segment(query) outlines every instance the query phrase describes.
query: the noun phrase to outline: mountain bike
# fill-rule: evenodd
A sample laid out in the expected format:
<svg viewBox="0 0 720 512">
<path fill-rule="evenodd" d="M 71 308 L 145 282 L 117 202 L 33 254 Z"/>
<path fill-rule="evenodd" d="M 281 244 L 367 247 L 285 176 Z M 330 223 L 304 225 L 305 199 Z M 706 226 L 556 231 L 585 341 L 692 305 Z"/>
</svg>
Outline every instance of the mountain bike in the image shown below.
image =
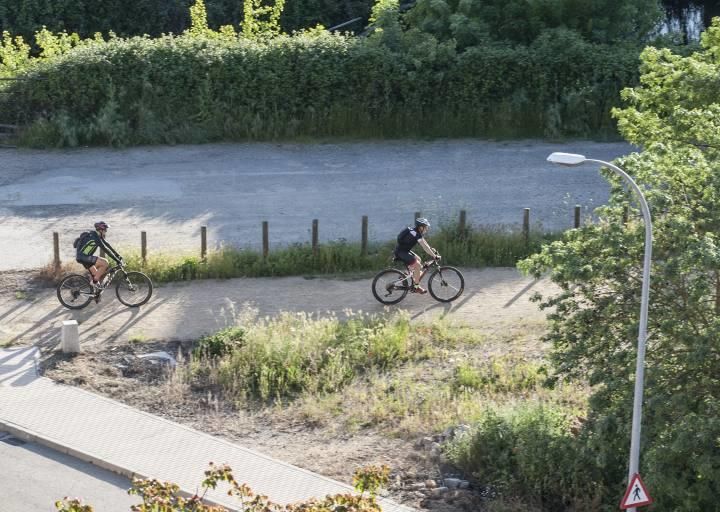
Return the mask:
<svg viewBox="0 0 720 512">
<path fill-rule="evenodd" d="M 115 281 L 115 289 L 118 300 L 123 304 L 129 307 L 138 307 L 148 302 L 152 295 L 153 285 L 149 277 L 141 272 L 125 270 L 125 262 L 121 262 L 108 270 L 98 286 L 92 286 L 92 275 L 70 274 L 64 277 L 57 286 L 57 296 L 61 304 L 68 309 L 81 309 L 87 306 L 93 299 L 98 302 L 103 291 L 111 286 Z"/>
<path fill-rule="evenodd" d="M 453 267 L 440 265 L 440 255 L 438 257 L 423 264 L 420 279 L 420 283 L 428 272 L 431 272 L 428 282 L 428 291 L 435 300 L 442 302 L 451 302 L 460 297 L 464 290 L 464 278 L 461 272 Z M 375 298 L 380 302 L 387 305 L 397 304 L 405 298 L 413 286 L 412 273 L 408 270 L 402 271 L 396 268 L 386 268 L 375 276 L 372 283 L 372 291 Z"/>
</svg>

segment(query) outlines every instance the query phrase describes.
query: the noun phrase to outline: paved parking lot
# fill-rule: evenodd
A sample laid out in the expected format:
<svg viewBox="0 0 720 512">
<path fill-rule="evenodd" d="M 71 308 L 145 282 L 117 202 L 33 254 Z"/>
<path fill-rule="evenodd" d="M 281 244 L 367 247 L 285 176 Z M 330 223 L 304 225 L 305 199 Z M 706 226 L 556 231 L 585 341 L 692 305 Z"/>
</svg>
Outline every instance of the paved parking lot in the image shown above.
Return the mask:
<svg viewBox="0 0 720 512">
<path fill-rule="evenodd" d="M 62 258 L 72 258 L 72 240 L 98 218 L 111 224 L 110 240 L 118 248 L 139 249 L 141 229 L 147 231 L 149 251 L 199 251 L 199 227 L 207 224 L 210 248 L 224 244 L 257 249 L 261 243 L 261 222 L 269 220 L 271 245 L 309 242 L 312 219 L 319 219 L 320 240 L 359 240 L 362 215 L 368 215 L 371 239 L 391 240 L 417 210 L 435 221 L 456 218 L 460 209 L 467 209 L 469 222 L 480 224 L 518 224 L 524 207 L 531 207 L 531 221 L 549 229 L 563 229 L 571 225 L 574 204 L 582 205 L 586 214 L 608 198 L 608 185 L 590 164 L 582 168 L 558 168 L 544 162 L 551 151 L 580 152 L 598 159 L 612 159 L 632 151 L 628 144 L 579 141 L 552 144 L 534 141 L 490 142 L 471 140 L 441 140 L 311 144 L 267 143 L 132 148 L 120 150 L 102 148 L 46 151 L 0 149 L 0 270 L 30 268 L 45 265 L 52 256 L 52 231 L 60 232 Z"/>
</svg>

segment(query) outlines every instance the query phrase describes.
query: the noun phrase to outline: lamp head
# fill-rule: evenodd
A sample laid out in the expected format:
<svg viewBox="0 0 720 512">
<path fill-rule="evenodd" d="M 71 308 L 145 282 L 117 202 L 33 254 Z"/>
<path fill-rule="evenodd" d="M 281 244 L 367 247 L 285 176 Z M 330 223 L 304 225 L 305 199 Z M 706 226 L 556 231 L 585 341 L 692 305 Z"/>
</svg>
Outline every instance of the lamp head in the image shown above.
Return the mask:
<svg viewBox="0 0 720 512">
<path fill-rule="evenodd" d="M 582 164 L 586 161 L 586 157 L 582 155 L 558 152 L 554 152 L 548 156 L 547 161 L 552 163 L 569 166 L 573 166 Z"/>
</svg>

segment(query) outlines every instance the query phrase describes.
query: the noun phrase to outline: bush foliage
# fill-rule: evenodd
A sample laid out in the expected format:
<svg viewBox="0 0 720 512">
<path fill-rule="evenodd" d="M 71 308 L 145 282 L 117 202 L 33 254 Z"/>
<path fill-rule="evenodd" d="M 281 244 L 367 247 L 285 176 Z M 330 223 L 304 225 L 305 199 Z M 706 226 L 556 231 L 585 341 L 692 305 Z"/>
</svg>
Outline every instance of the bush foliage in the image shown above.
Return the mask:
<svg viewBox="0 0 720 512">
<path fill-rule="evenodd" d="M 183 496 L 179 485 L 154 479 L 133 478 L 132 487 L 127 493 L 142 498 L 141 504 L 131 506 L 131 512 L 227 512 L 226 507 L 206 504 L 203 500 L 208 491 L 222 485 L 228 488 L 227 494 L 236 499 L 242 512 L 336 512 L 342 510 L 358 512 L 381 512 L 381 508 L 376 499 L 377 490 L 388 486 L 389 480 L 390 468 L 384 465 L 361 468 L 355 471 L 352 483 L 359 494 L 345 494 L 329 495 L 323 498 L 314 498 L 301 502 L 284 506 L 273 503 L 265 496 L 257 495 L 245 484 L 238 483 L 228 465 L 216 465 L 211 462 L 202 484 L 202 494 L 195 494 L 189 497 Z M 66 498 L 56 501 L 55 505 L 57 512 L 94 512 L 93 506 L 84 503 L 78 498 Z"/>
<path fill-rule="evenodd" d="M 717 509 L 717 497 L 720 493 L 720 424 L 718 420 L 720 376 L 717 342 L 720 331 L 720 182 L 717 171 L 720 161 L 720 142 L 717 127 L 720 122 L 720 59 L 720 18 L 702 37 L 702 50 L 684 57 L 665 49 L 648 48 L 642 53 L 641 85 L 623 92 L 627 107 L 615 111 L 622 134 L 641 151 L 620 160 L 620 164 L 644 191 L 652 216 L 653 238 L 645 386 L 642 425 L 640 471 L 659 509 L 683 512 Z M 628 193 L 619 177 L 608 172 L 607 176 L 614 188 L 608 205 L 598 210 L 602 222 L 571 231 L 522 264 L 536 276 L 549 274 L 563 292 L 543 300 L 544 307 L 552 307 L 550 330 L 546 338 L 554 346 L 551 356 L 559 376 L 566 378 L 587 378 L 593 387 L 587 423 L 583 427 L 581 449 L 597 468 L 595 482 L 605 490 L 605 507 L 614 506 L 626 485 L 629 442 L 633 404 L 645 230 L 635 197 Z M 628 223 L 623 223 L 623 208 L 629 204 L 634 212 Z"/>
<path fill-rule="evenodd" d="M 557 29 L 545 31 L 528 45 L 509 46 L 492 43 L 460 49 L 454 39 L 445 41 L 415 28 L 404 29 L 396 5 L 379 3 L 373 17 L 375 31 L 366 39 L 314 29 L 289 36 L 256 37 L 259 30 L 269 36 L 277 33 L 273 11 L 249 1 L 248 10 L 258 17 L 239 34 L 230 26 L 215 32 L 195 14 L 192 27 L 182 35 L 122 38 L 113 35 L 83 40 L 74 35 L 40 32 L 36 40 L 41 55 L 31 59 L 24 41 L 4 36 L 0 74 L 15 74 L 24 70 L 23 78 L 38 79 L 13 83 L 0 99 L 1 120 L 29 125 L 23 136 L 27 145 L 52 145 L 166 143 L 327 136 L 379 137 L 412 136 L 543 136 L 612 134 L 615 129 L 608 110 L 617 103 L 621 87 L 635 82 L 638 49 L 631 45 L 610 45 L 588 42 L 576 31 Z"/>
</svg>

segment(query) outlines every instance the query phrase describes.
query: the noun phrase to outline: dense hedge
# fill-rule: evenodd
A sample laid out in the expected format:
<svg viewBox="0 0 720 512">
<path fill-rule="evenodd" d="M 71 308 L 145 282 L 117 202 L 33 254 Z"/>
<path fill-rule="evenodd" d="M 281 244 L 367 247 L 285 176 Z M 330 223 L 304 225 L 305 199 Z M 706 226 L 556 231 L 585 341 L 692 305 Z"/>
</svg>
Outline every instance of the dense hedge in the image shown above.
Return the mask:
<svg viewBox="0 0 720 512">
<path fill-rule="evenodd" d="M 86 43 L 63 55 L 36 63 L 26 76 L 43 76 L 44 81 L 18 82 L 0 105 L 0 119 L 34 125 L 25 134 L 31 140 L 69 145 L 84 143 L 114 144 L 188 142 L 314 136 L 516 136 L 595 135 L 615 132 L 608 111 L 618 100 L 619 89 L 636 82 L 638 49 L 590 44 L 568 31 L 549 31 L 528 47 L 475 47 L 457 55 L 452 45 L 437 43 L 433 38 L 421 37 L 405 51 L 394 51 L 376 41 L 322 33 L 285 36 L 259 42 L 231 36 L 165 36 L 158 38 L 115 39 Z"/>
</svg>

